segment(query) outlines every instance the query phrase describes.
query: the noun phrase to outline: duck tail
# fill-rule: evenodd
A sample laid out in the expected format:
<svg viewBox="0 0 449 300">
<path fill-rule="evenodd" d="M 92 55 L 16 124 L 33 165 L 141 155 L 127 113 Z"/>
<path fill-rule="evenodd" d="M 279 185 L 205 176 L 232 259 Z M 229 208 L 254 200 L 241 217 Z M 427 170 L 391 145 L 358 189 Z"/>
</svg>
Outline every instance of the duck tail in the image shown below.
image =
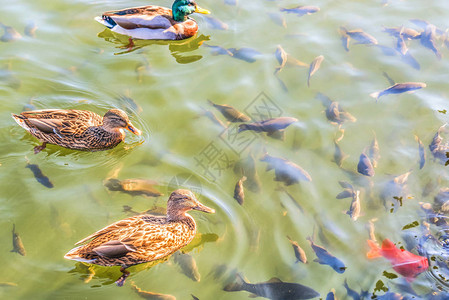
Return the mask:
<svg viewBox="0 0 449 300">
<path fill-rule="evenodd" d="M 101 24 L 105 26 L 110 29 L 111 29 L 117 25 L 115 21 L 112 20 L 112 18 L 106 16 L 104 17 L 96 16 L 94 19 Z"/>
<path fill-rule="evenodd" d="M 64 257 L 66 259 L 78 261 L 80 262 L 91 263 L 95 261 L 95 259 L 86 259 L 80 256 L 79 255 L 79 251 L 82 246 L 83 248 L 83 245 L 76 247 L 69 251 Z"/>
<path fill-rule="evenodd" d="M 371 240 L 367 240 L 369 246 L 371 250 L 366 254 L 367 258 L 372 259 L 379 257 L 381 257 L 380 250 L 381 250 L 376 242 Z"/>
<path fill-rule="evenodd" d="M 375 93 L 371 93 L 370 96 L 376 99 L 376 102 L 380 96 L 380 92 L 373 92 Z"/>
<path fill-rule="evenodd" d="M 30 130 L 30 127 L 26 124 L 25 119 L 26 121 L 26 117 L 22 116 L 23 115 L 11 114 L 12 118 L 16 121 L 17 124 L 23 128 L 28 131 Z"/>
<path fill-rule="evenodd" d="M 240 273 L 237 273 L 236 276 L 236 280 L 233 282 L 227 285 L 222 289 L 225 291 L 231 292 L 234 291 L 240 291 L 244 289 L 244 285 L 248 283 L 244 280 L 244 279 Z"/>
</svg>

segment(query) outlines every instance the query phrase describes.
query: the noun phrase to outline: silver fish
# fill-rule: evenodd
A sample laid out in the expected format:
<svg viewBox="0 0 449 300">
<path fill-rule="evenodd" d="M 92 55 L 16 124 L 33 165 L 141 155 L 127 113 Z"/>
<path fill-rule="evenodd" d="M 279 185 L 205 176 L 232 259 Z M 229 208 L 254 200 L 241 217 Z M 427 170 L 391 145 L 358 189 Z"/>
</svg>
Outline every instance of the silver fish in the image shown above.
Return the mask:
<svg viewBox="0 0 449 300">
<path fill-rule="evenodd" d="M 298 16 L 309 15 L 317 12 L 320 11 L 320 8 L 316 6 L 296 6 L 298 7 L 290 8 L 280 8 L 280 10 L 281 12 L 294 13 L 298 15 Z"/>
<path fill-rule="evenodd" d="M 305 299 L 309 299 L 319 297 L 319 293 L 312 289 L 306 286 L 296 283 L 284 282 L 278 278 L 273 278 L 266 282 L 252 284 L 245 281 L 241 274 L 237 274 L 236 281 L 225 286 L 223 291 L 231 292 L 244 290 L 258 296 L 274 300 L 282 300 Z"/>
<path fill-rule="evenodd" d="M 360 156 L 358 165 L 357 166 L 357 170 L 360 174 L 371 177 L 375 175 L 375 172 L 372 164 L 371 161 L 368 156 L 364 153 L 363 152 Z"/>
<path fill-rule="evenodd" d="M 244 176 L 236 183 L 234 191 L 234 199 L 241 205 L 243 205 L 244 199 L 245 198 L 244 191 L 243 182 L 246 181 L 247 177 L 245 176 Z"/>
<path fill-rule="evenodd" d="M 308 172 L 296 164 L 286 159 L 277 157 L 271 156 L 266 152 L 263 157 L 259 160 L 266 162 L 267 166 L 266 171 L 275 170 L 275 181 L 282 181 L 287 186 L 292 184 L 297 183 L 301 180 L 304 181 L 312 181 L 312 179 L 308 173 Z"/>
<path fill-rule="evenodd" d="M 31 164 L 27 163 L 26 168 L 29 168 L 32 172 L 36 180 L 44 186 L 48 188 L 53 188 L 54 186 L 53 184 L 48 177 L 43 174 L 41 170 L 37 164 Z"/>
<path fill-rule="evenodd" d="M 349 113 L 340 107 L 339 103 L 334 101 L 327 107 L 325 111 L 327 119 L 332 123 L 335 123 L 340 125 L 345 122 L 356 122 L 357 119 Z"/>
<path fill-rule="evenodd" d="M 348 156 L 348 155 L 343 152 L 340 147 L 337 141 L 335 139 L 334 142 L 334 148 L 335 146 L 334 154 L 334 162 L 338 165 L 336 166 L 341 167 L 343 162 Z"/>
<path fill-rule="evenodd" d="M 176 300 L 176 297 L 172 295 L 156 293 L 154 292 L 144 291 L 137 286 L 136 286 L 134 282 L 131 285 L 131 286 L 136 293 L 141 297 L 145 299 L 158 300 Z"/>
<path fill-rule="evenodd" d="M 424 167 L 426 159 L 426 155 L 425 150 L 423 144 L 419 138 L 419 137 L 415 135 L 415 139 L 418 143 L 419 158 L 420 156 L 419 163 L 420 169 L 422 169 Z"/>
<path fill-rule="evenodd" d="M 336 294 L 335 289 L 331 289 L 331 290 L 327 295 L 325 300 L 338 300 L 335 294 L 335 292 Z"/>
<path fill-rule="evenodd" d="M 204 46 L 210 49 L 211 53 L 213 56 L 222 55 L 226 55 L 233 56 L 233 53 L 227 49 L 223 47 L 219 46 L 214 46 L 203 43 L 202 46 Z"/>
<path fill-rule="evenodd" d="M 174 257 L 174 261 L 181 267 L 182 273 L 194 281 L 199 282 L 200 280 L 200 274 L 197 267 L 196 262 L 192 256 L 187 253 L 183 253 L 179 251 L 178 251 L 173 255 Z"/>
<path fill-rule="evenodd" d="M 254 49 L 246 47 L 242 48 L 238 48 L 240 49 L 232 48 L 227 49 L 228 51 L 232 53 L 232 57 L 238 59 L 251 63 L 255 62 L 261 55 L 262 57 L 262 53 Z"/>
<path fill-rule="evenodd" d="M 287 24 L 285 18 L 281 13 L 277 12 L 269 12 L 267 13 L 271 20 L 276 24 L 282 27 L 287 28 Z"/>
<path fill-rule="evenodd" d="M 446 144 L 442 144 L 442 140 L 443 140 L 440 134 L 443 130 L 447 124 L 443 124 L 437 131 L 429 147 L 430 150 L 435 159 L 439 160 L 441 164 L 447 164 L 449 160 L 448 154 L 449 150 L 449 146 L 446 142 Z"/>
<path fill-rule="evenodd" d="M 340 27 L 341 31 L 345 32 L 349 37 L 357 41 L 356 44 L 370 44 L 374 45 L 378 44 L 378 42 L 374 37 L 360 29 L 348 30 L 344 27 Z"/>
<path fill-rule="evenodd" d="M 240 123 L 238 133 L 248 130 L 251 130 L 257 132 L 266 132 L 271 135 L 279 131 L 282 131 L 289 126 L 294 123 L 298 121 L 298 119 L 291 117 L 279 117 L 277 118 L 273 118 L 265 120 L 258 122 L 249 123 L 245 124 L 241 124 Z"/>
<path fill-rule="evenodd" d="M 428 24 L 425 29 L 423 33 L 421 34 L 420 41 L 423 46 L 431 50 L 436 55 L 438 59 L 441 59 L 441 55 L 440 51 L 436 48 L 435 42 L 436 36 L 436 28 L 433 24 Z"/>
<path fill-rule="evenodd" d="M 214 123 L 221 127 L 224 131 L 227 127 L 220 119 L 218 119 L 212 111 L 205 109 L 201 107 L 202 111 L 203 109 L 202 115 L 207 117 L 208 118 Z"/>
<path fill-rule="evenodd" d="M 349 44 L 350 38 L 348 34 L 347 34 L 345 29 L 340 28 L 339 31 L 341 38 L 342 45 L 346 52 L 347 51 L 348 53 L 349 49 Z"/>
<path fill-rule="evenodd" d="M 386 32 L 392 36 L 397 37 L 398 38 L 401 34 L 403 38 L 408 39 L 419 39 L 421 34 L 421 33 L 411 28 L 410 28 L 402 26 L 398 27 L 384 27 L 383 31 Z"/>
<path fill-rule="evenodd" d="M 207 100 L 209 104 L 217 109 L 228 121 L 233 122 L 247 122 L 251 120 L 250 118 L 230 105 L 225 104 L 221 105 L 213 103 L 211 100 Z"/>
<path fill-rule="evenodd" d="M 123 192 L 129 194 L 133 196 L 138 196 L 140 195 L 150 197 L 158 197 L 164 195 L 153 187 L 158 184 L 156 181 L 144 179 L 129 179 L 121 180 L 114 178 L 109 178 L 104 181 L 104 186 L 108 188 L 111 191 L 118 191 Z"/>
<path fill-rule="evenodd" d="M 1 23 L 0 22 L 0 27 L 3 28 L 4 32 L 4 34 L 0 37 L 0 41 L 5 42 L 10 42 L 15 41 L 21 38 L 22 38 L 21 34 L 16 31 L 13 27 L 5 25 Z"/>
<path fill-rule="evenodd" d="M 405 42 L 402 34 L 399 34 L 398 38 L 397 36 L 397 41 L 396 48 L 398 52 L 402 55 L 406 55 L 408 51 L 408 48 Z"/>
<path fill-rule="evenodd" d="M 38 28 L 35 22 L 29 22 L 24 29 L 24 34 L 30 37 L 34 38 L 36 35 L 36 31 Z"/>
<path fill-rule="evenodd" d="M 243 174 L 247 177 L 246 186 L 249 190 L 255 193 L 260 193 L 262 185 L 257 171 L 256 166 L 255 160 L 253 154 L 250 152 L 247 157 L 239 161 L 234 167 L 234 172 L 238 174 Z"/>
<path fill-rule="evenodd" d="M 404 83 L 397 83 L 392 86 L 391 86 L 384 90 L 370 94 L 370 96 L 378 100 L 381 96 L 391 94 L 398 94 L 406 92 L 412 92 L 426 87 L 426 84 L 421 82 L 406 82 Z"/>
<path fill-rule="evenodd" d="M 387 182 L 384 186 L 381 192 L 380 197 L 385 207 L 386 208 L 393 212 L 397 209 L 397 207 L 403 205 L 403 200 L 407 198 L 408 194 L 407 188 L 407 184 L 408 178 L 412 171 L 410 171 L 395 177 Z M 389 207 L 389 202 L 393 202 L 393 207 Z"/>
<path fill-rule="evenodd" d="M 288 239 L 293 248 L 295 255 L 296 259 L 297 259 L 295 263 L 301 262 L 305 264 L 307 263 L 307 258 L 304 250 L 299 246 L 297 242 L 292 240 L 288 235 L 287 237 Z"/>
<path fill-rule="evenodd" d="M 367 156 L 368 156 L 372 164 L 373 168 L 376 168 L 378 163 L 378 161 L 380 158 L 380 152 L 378 142 L 375 134 L 374 133 L 374 138 L 371 143 L 369 147 L 367 152 L 368 152 Z"/>
<path fill-rule="evenodd" d="M 310 65 L 309 70 L 307 84 L 310 88 L 310 79 L 316 72 L 320 67 L 321 64 L 324 60 L 324 56 L 320 55 L 314 59 Z"/>
<path fill-rule="evenodd" d="M 311 246 L 317 257 L 318 258 L 313 261 L 323 264 L 328 265 L 338 273 L 344 273 L 347 267 L 345 265 L 342 261 L 333 255 L 324 248 L 315 244 L 310 236 L 307 239 L 309 242 Z"/>
<path fill-rule="evenodd" d="M 215 17 L 214 17 L 208 15 L 204 16 L 203 16 L 206 21 L 207 25 L 213 29 L 223 30 L 227 30 L 229 28 L 228 24 L 227 24 Z"/>
<path fill-rule="evenodd" d="M 13 248 L 10 252 L 14 252 L 24 256 L 26 255 L 26 251 L 24 247 L 23 243 L 19 235 L 15 230 L 15 224 L 13 224 L 12 234 L 12 238 Z"/>
<path fill-rule="evenodd" d="M 352 201 L 350 207 L 350 209 L 345 213 L 348 214 L 354 222 L 355 221 L 356 221 L 360 215 L 361 209 L 360 196 L 360 192 L 359 190 L 355 190 L 357 191 L 353 192 Z"/>
<path fill-rule="evenodd" d="M 434 209 L 446 215 L 449 211 L 449 188 L 445 187 L 441 188 L 438 193 L 434 198 Z"/>
</svg>

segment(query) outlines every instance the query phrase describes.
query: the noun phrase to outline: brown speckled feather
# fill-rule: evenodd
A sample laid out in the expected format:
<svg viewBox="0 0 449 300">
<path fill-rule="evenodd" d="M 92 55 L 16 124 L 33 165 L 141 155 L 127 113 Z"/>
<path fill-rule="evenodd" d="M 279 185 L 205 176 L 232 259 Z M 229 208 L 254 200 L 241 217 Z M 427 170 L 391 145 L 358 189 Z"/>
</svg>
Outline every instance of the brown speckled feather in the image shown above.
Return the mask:
<svg viewBox="0 0 449 300">
<path fill-rule="evenodd" d="M 93 112 L 84 110 L 69 110 L 49 109 L 47 110 L 40 110 L 23 112 L 19 115 L 12 114 L 17 123 L 41 141 L 72 149 L 93 151 L 113 148 L 124 139 L 125 135 L 121 130 L 108 131 L 103 128 L 103 117 Z"/>
<path fill-rule="evenodd" d="M 92 260 L 92 263 L 105 266 L 121 265 L 128 266 L 160 259 L 173 253 L 189 243 L 196 234 L 196 226 L 194 220 L 189 215 L 186 219 L 170 222 L 165 216 L 163 217 L 148 215 L 140 215 L 121 220 L 106 227 L 78 242 L 77 245 L 87 243 L 70 251 L 69 256 L 77 256 L 86 260 Z M 124 252 L 124 255 L 117 257 L 110 257 L 98 255 L 94 249 L 111 241 L 118 241 L 128 246 L 136 251 Z"/>
</svg>

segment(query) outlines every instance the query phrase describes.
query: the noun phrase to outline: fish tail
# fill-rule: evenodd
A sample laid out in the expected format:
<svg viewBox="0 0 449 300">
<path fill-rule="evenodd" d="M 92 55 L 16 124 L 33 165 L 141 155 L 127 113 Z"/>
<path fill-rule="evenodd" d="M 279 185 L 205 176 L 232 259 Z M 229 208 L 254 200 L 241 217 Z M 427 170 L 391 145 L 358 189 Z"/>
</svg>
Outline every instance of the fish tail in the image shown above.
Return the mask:
<svg viewBox="0 0 449 300">
<path fill-rule="evenodd" d="M 375 93 L 372 93 L 369 95 L 377 100 L 380 96 L 380 92 L 373 92 Z"/>
<path fill-rule="evenodd" d="M 214 106 L 214 103 L 209 99 L 207 99 L 208 104 L 211 104 L 209 105 Z"/>
<path fill-rule="evenodd" d="M 381 257 L 380 250 L 381 250 L 377 244 L 377 243 L 371 240 L 367 240 L 368 244 L 371 249 L 371 250 L 366 254 L 367 258 L 372 259 L 379 257 Z"/>
<path fill-rule="evenodd" d="M 231 292 L 234 291 L 240 291 L 244 289 L 244 285 L 246 284 L 246 281 L 245 281 L 240 273 L 237 273 L 236 276 L 236 280 L 233 282 L 227 285 L 222 289 L 225 291 Z"/>
</svg>

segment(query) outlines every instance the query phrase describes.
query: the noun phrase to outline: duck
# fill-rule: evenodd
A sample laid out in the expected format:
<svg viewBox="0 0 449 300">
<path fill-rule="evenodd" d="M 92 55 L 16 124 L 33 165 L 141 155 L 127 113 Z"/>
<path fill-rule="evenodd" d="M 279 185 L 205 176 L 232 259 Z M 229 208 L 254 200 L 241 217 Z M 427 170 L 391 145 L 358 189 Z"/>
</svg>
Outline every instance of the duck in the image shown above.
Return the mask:
<svg viewBox="0 0 449 300">
<path fill-rule="evenodd" d="M 195 20 L 187 16 L 193 13 L 210 14 L 208 10 L 199 7 L 194 0 L 175 0 L 171 9 L 164 7 L 151 5 L 147 6 L 136 7 L 119 10 L 104 12 L 101 17 L 97 16 L 95 20 L 109 28 L 111 31 L 128 36 L 132 38 L 150 40 L 179 40 L 186 39 L 195 35 L 198 30 L 198 25 Z"/>
<path fill-rule="evenodd" d="M 171 193 L 167 202 L 167 213 L 163 216 L 144 214 L 126 218 L 109 225 L 74 244 L 79 245 L 68 252 L 63 258 L 91 264 L 110 267 L 119 265 L 122 275 L 115 283 L 121 287 L 130 273 L 127 268 L 134 265 L 163 259 L 167 257 L 190 243 L 196 235 L 196 221 L 186 212 L 193 210 L 209 213 L 215 213 L 215 210 L 200 203 L 190 190 L 178 189 Z"/>
<path fill-rule="evenodd" d="M 47 143 L 57 145 L 71 149 L 89 151 L 96 151 L 109 149 L 113 148 L 125 139 L 125 128 L 134 134 L 141 135 L 141 131 L 132 125 L 126 113 L 120 109 L 111 109 L 107 111 L 103 117 L 91 111 L 84 110 L 62 109 L 45 109 L 43 110 L 26 111 L 19 114 L 12 114 L 12 118 L 23 128 L 41 141 L 42 145 L 34 147 L 34 153 L 36 154 L 45 149 Z"/>
</svg>

